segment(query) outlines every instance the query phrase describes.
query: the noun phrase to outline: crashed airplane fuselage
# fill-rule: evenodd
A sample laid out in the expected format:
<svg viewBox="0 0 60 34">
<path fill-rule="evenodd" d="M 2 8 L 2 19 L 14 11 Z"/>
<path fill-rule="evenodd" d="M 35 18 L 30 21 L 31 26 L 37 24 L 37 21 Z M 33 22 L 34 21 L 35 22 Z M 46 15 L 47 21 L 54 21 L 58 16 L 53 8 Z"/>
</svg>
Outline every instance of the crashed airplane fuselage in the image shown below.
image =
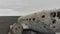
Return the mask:
<svg viewBox="0 0 60 34">
<path fill-rule="evenodd" d="M 39 32 L 44 32 L 44 33 L 55 33 L 55 32 L 60 32 L 60 9 L 56 9 L 56 10 L 45 10 L 45 11 L 38 12 L 30 15 L 32 15 L 22 16 L 22 17 L 18 18 L 18 24 L 17 25 L 14 25 L 13 29 L 14 29 L 14 27 L 18 29 L 15 29 L 14 31 L 18 32 L 16 30 L 19 29 L 18 31 L 22 31 L 18 28 L 18 26 L 22 26 L 22 28 L 21 29 L 23 30 L 23 29 L 31 29 L 36 31 L 39 31 Z M 18 25 L 19 23 L 20 25 Z M 17 25 L 18 25 L 18 26 Z M 17 26 L 17 27 L 16 26 Z"/>
</svg>

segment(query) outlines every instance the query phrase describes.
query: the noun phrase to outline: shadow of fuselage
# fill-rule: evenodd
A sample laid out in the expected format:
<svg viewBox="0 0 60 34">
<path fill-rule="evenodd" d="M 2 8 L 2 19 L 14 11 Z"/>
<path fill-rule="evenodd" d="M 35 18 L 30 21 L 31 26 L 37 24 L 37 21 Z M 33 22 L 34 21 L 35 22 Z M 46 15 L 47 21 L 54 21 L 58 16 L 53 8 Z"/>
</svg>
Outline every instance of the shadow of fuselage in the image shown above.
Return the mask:
<svg viewBox="0 0 60 34">
<path fill-rule="evenodd" d="M 25 34 L 56 34 L 54 33 L 49 33 L 41 32 L 30 29 L 24 29 L 22 33 Z"/>
</svg>

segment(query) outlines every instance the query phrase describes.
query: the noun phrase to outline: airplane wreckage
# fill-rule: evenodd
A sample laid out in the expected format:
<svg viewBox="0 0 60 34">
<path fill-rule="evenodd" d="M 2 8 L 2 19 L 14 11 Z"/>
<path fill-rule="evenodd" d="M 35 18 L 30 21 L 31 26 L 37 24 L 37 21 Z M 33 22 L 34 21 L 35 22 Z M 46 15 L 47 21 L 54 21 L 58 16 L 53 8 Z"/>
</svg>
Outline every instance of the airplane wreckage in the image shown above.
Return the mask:
<svg viewBox="0 0 60 34">
<path fill-rule="evenodd" d="M 60 32 L 60 9 L 56 9 L 56 10 L 44 10 L 45 11 L 37 12 L 38 13 L 31 14 L 26 16 L 22 16 L 22 17 L 18 18 L 18 23 L 15 23 L 15 24 L 11 25 L 12 27 L 10 27 L 10 32 L 11 32 L 11 34 L 26 34 L 27 32 L 28 34 L 44 34 L 45 33 L 45 34 L 55 34 L 55 32 Z M 23 32 L 23 31 L 25 31 Z M 31 32 L 32 31 L 32 32 Z M 25 33 L 24 33 L 25 32 Z M 29 33 L 28 33 L 29 32 Z"/>
</svg>

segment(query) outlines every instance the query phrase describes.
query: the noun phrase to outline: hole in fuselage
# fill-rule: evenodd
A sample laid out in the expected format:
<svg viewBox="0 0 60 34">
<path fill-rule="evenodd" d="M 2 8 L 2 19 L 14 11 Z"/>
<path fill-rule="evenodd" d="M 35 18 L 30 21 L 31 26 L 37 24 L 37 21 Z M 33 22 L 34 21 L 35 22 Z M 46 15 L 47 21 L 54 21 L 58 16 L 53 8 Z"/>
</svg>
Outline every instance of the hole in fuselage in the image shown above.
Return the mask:
<svg viewBox="0 0 60 34">
<path fill-rule="evenodd" d="M 42 15 L 42 18 L 45 18 L 45 15 Z"/>
<path fill-rule="evenodd" d="M 31 18 L 29 18 L 29 21 L 31 21 Z"/>
<path fill-rule="evenodd" d="M 60 20 L 60 12 L 57 12 L 57 16 Z"/>
<path fill-rule="evenodd" d="M 33 18 L 33 21 L 35 21 L 35 18 Z"/>
<path fill-rule="evenodd" d="M 52 22 L 53 24 L 56 23 L 56 20 L 53 20 Z"/>
<path fill-rule="evenodd" d="M 55 17 L 56 16 L 56 12 L 52 12 L 51 15 L 53 17 Z"/>
<path fill-rule="evenodd" d="M 27 18 L 26 20 L 28 20 Z"/>
</svg>

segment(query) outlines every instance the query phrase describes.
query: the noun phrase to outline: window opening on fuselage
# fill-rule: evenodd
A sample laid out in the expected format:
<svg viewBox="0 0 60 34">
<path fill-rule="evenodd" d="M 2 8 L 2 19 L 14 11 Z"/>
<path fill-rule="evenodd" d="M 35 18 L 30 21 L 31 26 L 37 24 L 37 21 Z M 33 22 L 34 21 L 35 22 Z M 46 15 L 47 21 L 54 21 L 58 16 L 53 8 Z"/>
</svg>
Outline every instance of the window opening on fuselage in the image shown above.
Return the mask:
<svg viewBox="0 0 60 34">
<path fill-rule="evenodd" d="M 45 15 L 42 15 L 42 18 L 45 18 Z"/>
<path fill-rule="evenodd" d="M 52 12 L 51 15 L 52 17 L 56 17 L 56 12 Z"/>
<path fill-rule="evenodd" d="M 33 18 L 33 21 L 35 21 L 35 18 Z"/>
<path fill-rule="evenodd" d="M 56 23 L 56 20 L 53 20 L 52 22 L 53 24 Z"/>
<path fill-rule="evenodd" d="M 29 21 L 31 21 L 31 18 L 29 18 Z"/>
<path fill-rule="evenodd" d="M 27 21 L 29 20 L 27 19 L 26 19 Z"/>
</svg>

